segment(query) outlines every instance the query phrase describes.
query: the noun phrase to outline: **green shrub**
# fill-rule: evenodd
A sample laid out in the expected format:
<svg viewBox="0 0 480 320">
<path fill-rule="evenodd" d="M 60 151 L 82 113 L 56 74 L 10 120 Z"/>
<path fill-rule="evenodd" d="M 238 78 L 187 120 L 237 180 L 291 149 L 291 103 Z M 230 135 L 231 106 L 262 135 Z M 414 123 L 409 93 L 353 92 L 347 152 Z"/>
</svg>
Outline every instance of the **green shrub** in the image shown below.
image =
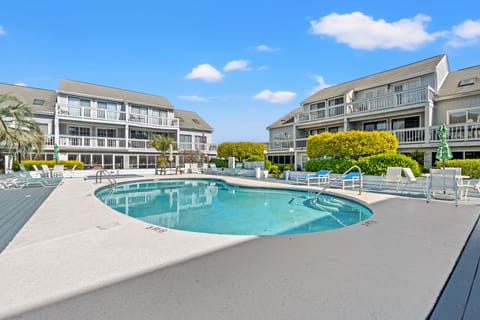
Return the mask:
<svg viewBox="0 0 480 320">
<path fill-rule="evenodd" d="M 458 167 L 462 168 L 462 175 L 467 175 L 474 179 L 476 179 L 480 178 L 480 159 L 453 159 L 455 160 L 450 160 L 446 161 L 445 166 L 448 167 Z M 438 168 L 441 168 L 444 164 L 440 161 L 436 161 L 434 165 Z"/>
<path fill-rule="evenodd" d="M 64 166 L 65 169 L 71 169 L 76 163 L 76 170 L 84 170 L 84 163 L 80 161 L 72 160 L 57 160 L 59 161 L 51 160 L 25 160 L 21 162 L 27 170 L 31 171 L 33 170 L 33 166 L 31 165 L 35 164 L 39 169 L 42 164 L 46 164 L 49 168 L 53 168 L 55 164 L 65 165 Z"/>
<path fill-rule="evenodd" d="M 368 131 L 353 130 L 345 132 L 339 132 L 335 133 L 325 132 L 308 137 L 306 147 L 306 151 L 308 156 L 313 159 L 320 158 L 324 156 L 336 158 L 343 158 L 358 159 L 362 157 L 378 154 L 389 153 L 396 153 L 398 146 L 398 142 L 395 136 L 391 133 L 383 131 Z"/>
<path fill-rule="evenodd" d="M 310 160 L 305 163 L 305 169 L 308 171 L 315 172 L 323 169 L 330 170 L 334 173 L 343 173 L 351 167 L 356 164 L 356 160 L 341 158 L 335 159 L 316 159 Z"/>
<path fill-rule="evenodd" d="M 330 170 L 334 173 L 344 173 L 354 165 L 358 165 L 361 169 L 363 174 L 370 175 L 381 175 L 386 173 L 388 167 L 407 167 L 411 168 L 414 175 L 419 176 L 421 173 L 421 169 L 417 162 L 408 156 L 400 154 L 380 154 L 355 160 L 342 158 L 332 159 L 318 159 L 310 160 L 305 163 L 305 170 L 315 172 L 324 169 Z"/>
<path fill-rule="evenodd" d="M 217 168 L 227 168 L 228 166 L 228 160 L 224 159 L 216 158 L 214 158 L 210 160 L 209 163 L 213 163 L 215 164 Z"/>
<path fill-rule="evenodd" d="M 415 176 L 419 176 L 422 172 L 420 167 L 418 163 L 410 157 L 402 154 L 381 154 L 377 155 L 374 155 L 360 159 L 358 160 L 357 165 L 361 168 L 363 173 L 370 175 L 381 175 L 386 173 L 388 167 L 406 167 L 410 168 Z"/>
</svg>

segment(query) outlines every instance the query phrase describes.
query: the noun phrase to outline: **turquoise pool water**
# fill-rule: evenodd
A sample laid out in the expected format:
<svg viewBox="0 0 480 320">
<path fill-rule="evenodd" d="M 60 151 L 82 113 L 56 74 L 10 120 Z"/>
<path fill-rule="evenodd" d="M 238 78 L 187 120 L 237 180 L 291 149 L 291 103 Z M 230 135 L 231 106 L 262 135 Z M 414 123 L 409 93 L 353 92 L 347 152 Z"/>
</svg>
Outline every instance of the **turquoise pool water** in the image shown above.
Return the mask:
<svg viewBox="0 0 480 320">
<path fill-rule="evenodd" d="M 122 183 L 113 188 L 108 187 L 99 189 L 95 194 L 100 200 L 119 212 L 155 225 L 187 231 L 222 234 L 249 235 L 273 235 L 317 232 L 339 228 L 358 223 L 370 217 L 372 213 L 368 208 L 356 202 L 347 199 L 324 194 L 315 197 L 315 194 L 304 191 L 298 191 L 260 188 L 242 187 L 231 185 L 220 180 L 204 179 L 174 179 L 170 180 L 142 181 Z"/>
</svg>

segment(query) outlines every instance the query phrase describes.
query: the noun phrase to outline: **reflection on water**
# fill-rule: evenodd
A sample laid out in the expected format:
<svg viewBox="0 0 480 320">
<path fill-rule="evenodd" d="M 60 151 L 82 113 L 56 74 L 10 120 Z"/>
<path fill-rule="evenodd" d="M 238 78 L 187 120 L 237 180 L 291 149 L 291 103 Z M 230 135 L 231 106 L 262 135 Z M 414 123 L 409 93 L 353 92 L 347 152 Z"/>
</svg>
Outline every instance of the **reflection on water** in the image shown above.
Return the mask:
<svg viewBox="0 0 480 320">
<path fill-rule="evenodd" d="M 185 180 L 144 181 L 121 184 L 114 188 L 104 188 L 95 193 L 98 198 L 114 209 L 122 213 L 155 225 L 171 228 L 191 231 L 226 234 L 269 235 L 314 232 L 340 228 L 360 222 L 370 217 L 371 213 L 368 209 L 355 202 L 327 195 L 313 198 L 307 192 L 256 188 L 237 187 L 218 180 Z"/>
</svg>

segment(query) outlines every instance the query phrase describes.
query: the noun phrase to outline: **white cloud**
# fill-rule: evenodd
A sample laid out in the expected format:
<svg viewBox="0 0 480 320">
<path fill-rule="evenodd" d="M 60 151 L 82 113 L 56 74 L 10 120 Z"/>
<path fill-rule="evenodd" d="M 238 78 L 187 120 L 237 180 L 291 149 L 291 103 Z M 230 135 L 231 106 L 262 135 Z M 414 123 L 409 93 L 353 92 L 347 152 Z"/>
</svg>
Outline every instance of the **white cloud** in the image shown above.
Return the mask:
<svg viewBox="0 0 480 320">
<path fill-rule="evenodd" d="M 27 85 L 24 83 L 15 83 L 14 85 L 26 87 Z"/>
<path fill-rule="evenodd" d="M 467 20 L 462 23 L 453 27 L 450 35 L 451 39 L 446 44 L 453 47 L 462 47 L 472 45 L 477 43 L 480 38 L 480 20 L 475 21 L 471 20 Z"/>
<path fill-rule="evenodd" d="M 271 92 L 273 91 L 267 89 L 260 92 L 253 97 L 253 99 L 258 100 L 266 101 L 266 102 L 278 104 L 291 102 L 290 101 L 297 95 L 293 92 L 287 91 L 283 91 Z"/>
<path fill-rule="evenodd" d="M 6 34 L 6 32 L 3 26 L 0 25 L 0 35 L 2 35 Z"/>
<path fill-rule="evenodd" d="M 219 72 L 219 71 L 209 64 L 201 64 L 196 67 L 193 68 L 191 72 L 187 74 L 185 78 L 190 80 L 193 79 L 199 79 L 203 80 L 207 82 L 217 82 L 222 81 L 223 77 L 223 74 Z"/>
<path fill-rule="evenodd" d="M 252 69 L 249 66 L 249 61 L 245 60 L 234 60 L 229 62 L 224 66 L 223 70 L 226 71 L 248 71 Z"/>
<path fill-rule="evenodd" d="M 279 49 L 272 48 L 266 45 L 262 44 L 260 46 L 259 44 L 256 48 L 257 51 L 267 52 L 271 52 L 276 51 Z"/>
<path fill-rule="evenodd" d="M 321 90 L 331 86 L 332 85 L 327 84 L 322 76 L 315 76 L 313 77 L 317 84 L 311 91 L 310 94 L 311 95 Z"/>
<path fill-rule="evenodd" d="M 371 50 L 379 48 L 387 49 L 396 48 L 407 50 L 412 50 L 418 48 L 426 43 L 434 41 L 441 33 L 437 33 L 431 34 L 425 31 L 425 24 L 431 20 L 429 16 L 418 14 L 412 19 L 403 19 L 393 22 L 388 22 L 382 19 L 376 20 L 369 16 L 364 15 L 362 12 L 354 12 L 350 14 L 339 14 L 333 13 L 323 17 L 319 21 L 311 20 L 312 32 L 317 35 L 333 36 L 337 42 L 344 43 L 355 49 L 364 49 Z"/>
<path fill-rule="evenodd" d="M 202 102 L 207 101 L 207 99 L 203 97 L 195 95 L 190 95 L 192 96 L 179 96 L 180 99 L 189 101 Z"/>
</svg>

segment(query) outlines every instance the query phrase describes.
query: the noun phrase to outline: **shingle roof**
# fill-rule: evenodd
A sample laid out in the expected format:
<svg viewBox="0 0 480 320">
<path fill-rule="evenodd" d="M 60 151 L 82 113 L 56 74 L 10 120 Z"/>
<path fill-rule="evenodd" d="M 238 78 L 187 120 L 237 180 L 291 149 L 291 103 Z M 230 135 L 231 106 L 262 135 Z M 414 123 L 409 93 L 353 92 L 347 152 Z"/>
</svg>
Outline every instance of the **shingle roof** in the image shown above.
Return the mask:
<svg viewBox="0 0 480 320">
<path fill-rule="evenodd" d="M 317 92 L 300 103 L 303 104 L 310 103 L 323 100 L 342 95 L 352 90 L 361 90 L 367 88 L 371 88 L 382 85 L 411 78 L 417 76 L 434 72 L 437 66 L 442 59 L 446 59 L 446 55 L 442 54 L 437 56 L 389 70 L 378 73 L 340 84 L 325 88 Z"/>
<path fill-rule="evenodd" d="M 79 95 L 81 96 L 97 98 L 110 99 L 114 101 L 125 101 L 130 103 L 148 106 L 155 106 L 170 109 L 174 108 L 170 102 L 165 97 L 132 91 L 94 84 L 66 79 L 61 79 L 59 84 L 58 93 Z"/>
<path fill-rule="evenodd" d="M 455 95 L 467 95 L 474 92 L 478 94 L 478 92 L 480 89 L 480 66 L 475 66 L 448 73 L 446 78 L 442 85 L 438 91 L 438 94 L 435 98 L 435 100 L 439 100 Z M 471 80 L 472 84 L 469 85 L 459 86 L 459 83 L 464 80 Z"/>
<path fill-rule="evenodd" d="M 295 109 L 278 119 L 267 127 L 267 129 L 269 129 L 281 127 L 289 123 L 295 116 L 295 115 L 299 114 L 303 112 L 303 108 L 298 108 L 296 109 Z"/>
<path fill-rule="evenodd" d="M 195 112 L 177 109 L 174 110 L 175 117 L 180 119 L 179 123 L 180 129 L 187 130 L 206 131 L 213 132 L 213 128 L 206 122 Z"/>
<path fill-rule="evenodd" d="M 56 92 L 52 90 L 34 88 L 18 85 L 6 84 L 0 83 L 0 94 L 10 94 L 14 96 L 30 107 L 33 113 L 54 113 L 54 111 L 56 100 Z"/>
</svg>

